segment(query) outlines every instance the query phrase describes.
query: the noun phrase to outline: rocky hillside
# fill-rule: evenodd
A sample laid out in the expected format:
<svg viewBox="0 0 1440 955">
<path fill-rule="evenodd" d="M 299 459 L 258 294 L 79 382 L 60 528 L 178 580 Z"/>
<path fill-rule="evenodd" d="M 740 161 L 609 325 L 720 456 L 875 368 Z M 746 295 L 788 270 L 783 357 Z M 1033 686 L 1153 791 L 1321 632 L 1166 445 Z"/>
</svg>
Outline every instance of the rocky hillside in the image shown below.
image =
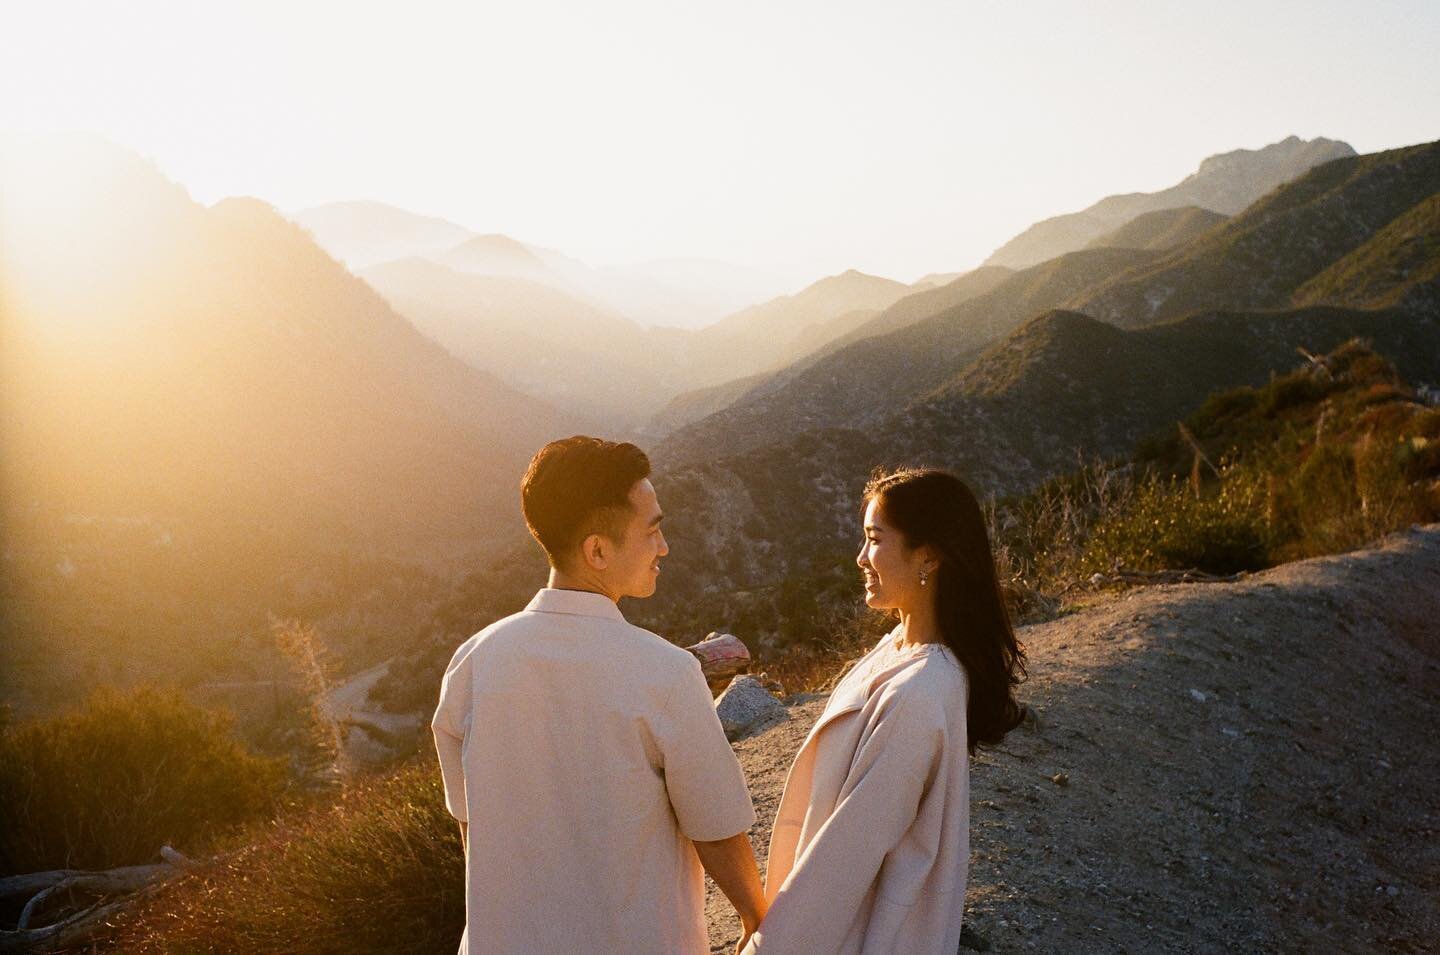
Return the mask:
<svg viewBox="0 0 1440 955">
<path fill-rule="evenodd" d="M 1290 564 L 1231 583 L 1173 585 L 1086 596 L 1078 613 L 1020 630 L 1031 674 L 1019 693 L 1036 717 L 972 761 L 972 851 L 965 921 L 995 952 L 1424 952 L 1440 937 L 1440 825 L 1440 746 L 1427 728 L 1440 716 L 1440 524 L 1394 535 L 1371 550 Z M 789 721 L 736 745 L 760 818 L 751 834 L 762 859 L 788 767 L 824 699 L 791 699 Z M 712 887 L 708 908 L 713 952 L 729 952 L 738 936 L 737 922 Z"/>
<path fill-rule="evenodd" d="M 1173 187 L 1154 193 L 1135 193 L 1108 197 L 1079 212 L 1054 217 L 1036 224 L 1000 247 L 984 264 L 1020 269 L 1086 246 L 1099 237 L 1148 212 L 1192 206 L 1231 216 L 1282 184 L 1325 162 L 1356 154 L 1348 144 L 1322 138 L 1306 141 L 1293 136 L 1258 150 L 1241 149 L 1204 159 L 1195 173 Z"/>
</svg>

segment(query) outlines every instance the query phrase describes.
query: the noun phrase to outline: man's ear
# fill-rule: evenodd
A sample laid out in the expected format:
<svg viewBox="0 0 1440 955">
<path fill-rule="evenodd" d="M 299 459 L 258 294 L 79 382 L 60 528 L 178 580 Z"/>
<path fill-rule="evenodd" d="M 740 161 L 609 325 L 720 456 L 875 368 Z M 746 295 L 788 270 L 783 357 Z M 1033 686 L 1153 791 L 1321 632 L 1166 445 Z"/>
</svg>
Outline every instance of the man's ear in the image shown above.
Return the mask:
<svg viewBox="0 0 1440 955">
<path fill-rule="evenodd" d="M 595 571 L 603 571 L 607 569 L 611 550 L 610 542 L 601 534 L 590 534 L 581 543 L 582 558 L 586 566 Z"/>
</svg>

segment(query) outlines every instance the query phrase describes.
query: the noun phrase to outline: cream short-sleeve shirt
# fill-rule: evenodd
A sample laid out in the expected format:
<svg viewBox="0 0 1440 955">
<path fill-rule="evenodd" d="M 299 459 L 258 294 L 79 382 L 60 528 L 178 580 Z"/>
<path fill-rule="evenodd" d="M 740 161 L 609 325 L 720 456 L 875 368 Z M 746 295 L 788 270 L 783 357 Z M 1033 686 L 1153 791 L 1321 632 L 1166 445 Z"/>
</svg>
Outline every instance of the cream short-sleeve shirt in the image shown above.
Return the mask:
<svg viewBox="0 0 1440 955">
<path fill-rule="evenodd" d="M 691 842 L 725 839 L 747 830 L 756 818 L 738 762 L 724 735 L 698 662 L 691 654 L 625 621 L 616 604 L 601 594 L 543 588 L 524 611 L 497 622 L 461 645 L 447 669 L 432 724 L 449 811 L 468 825 L 466 928 L 461 953 L 622 952 L 668 954 L 710 951 L 703 909 L 703 873 Z"/>
</svg>

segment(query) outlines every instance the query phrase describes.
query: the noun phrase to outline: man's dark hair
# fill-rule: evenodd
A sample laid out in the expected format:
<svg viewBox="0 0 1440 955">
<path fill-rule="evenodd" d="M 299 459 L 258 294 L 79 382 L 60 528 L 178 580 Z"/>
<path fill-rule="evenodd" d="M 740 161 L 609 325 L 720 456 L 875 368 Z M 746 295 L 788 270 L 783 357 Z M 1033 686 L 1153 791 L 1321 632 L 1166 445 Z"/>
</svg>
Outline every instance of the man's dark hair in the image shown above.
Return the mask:
<svg viewBox="0 0 1440 955">
<path fill-rule="evenodd" d="M 546 552 L 552 566 L 559 567 L 572 548 L 590 534 L 600 533 L 619 544 L 632 509 L 628 494 L 634 485 L 651 474 L 650 461 L 641 449 L 630 443 L 620 443 L 579 435 L 546 444 L 531 460 L 521 484 L 521 505 L 528 529 Z"/>
</svg>

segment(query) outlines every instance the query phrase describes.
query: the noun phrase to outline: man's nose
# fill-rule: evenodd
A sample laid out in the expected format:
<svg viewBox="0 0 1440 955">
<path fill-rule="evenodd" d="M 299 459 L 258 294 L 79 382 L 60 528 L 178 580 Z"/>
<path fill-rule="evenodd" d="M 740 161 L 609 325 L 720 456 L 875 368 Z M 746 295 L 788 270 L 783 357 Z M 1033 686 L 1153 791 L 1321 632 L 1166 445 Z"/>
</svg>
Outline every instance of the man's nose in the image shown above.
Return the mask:
<svg viewBox="0 0 1440 955">
<path fill-rule="evenodd" d="M 659 536 L 659 543 L 657 555 L 663 557 L 669 553 L 668 543 L 665 538 L 662 532 Z"/>
</svg>

